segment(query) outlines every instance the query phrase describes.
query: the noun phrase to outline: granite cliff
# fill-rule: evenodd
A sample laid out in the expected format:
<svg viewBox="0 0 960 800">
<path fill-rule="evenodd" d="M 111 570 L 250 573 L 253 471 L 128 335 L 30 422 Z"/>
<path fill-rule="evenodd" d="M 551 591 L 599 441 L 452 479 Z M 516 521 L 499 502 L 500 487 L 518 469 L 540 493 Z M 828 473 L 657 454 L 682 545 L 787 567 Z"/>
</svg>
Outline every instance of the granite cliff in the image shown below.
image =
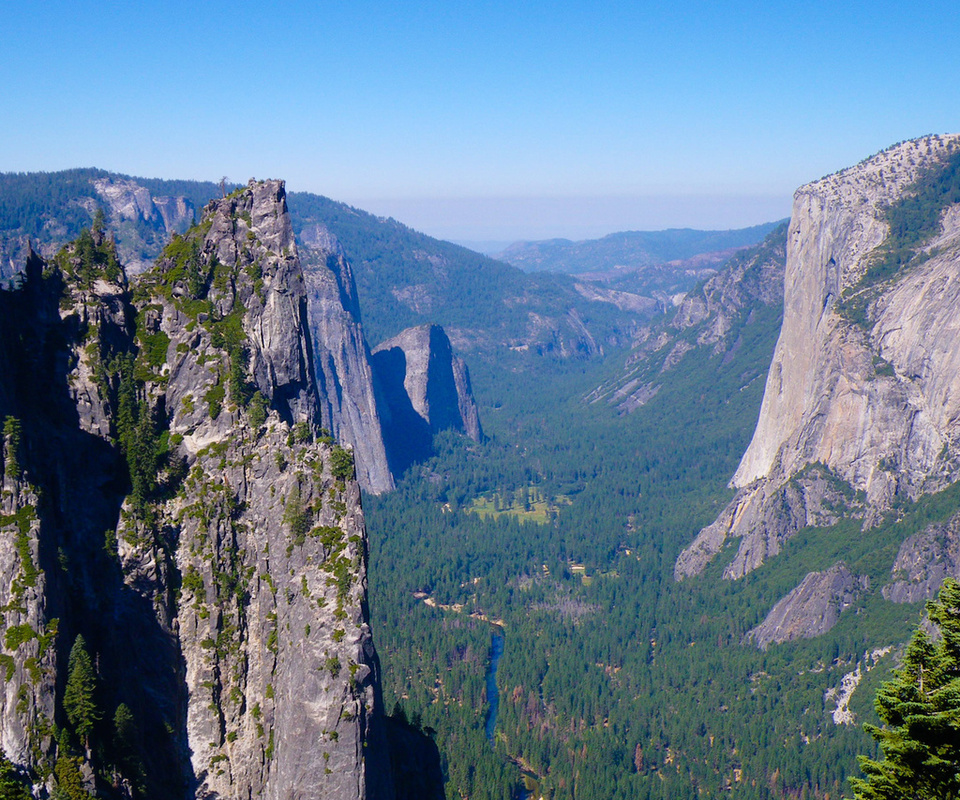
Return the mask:
<svg viewBox="0 0 960 800">
<path fill-rule="evenodd" d="M 351 446 L 355 457 L 358 479 L 365 490 L 380 493 L 394 488 L 394 477 L 389 466 L 384 440 L 383 419 L 389 420 L 389 411 L 374 379 L 370 351 L 362 330 L 356 286 L 350 265 L 337 239 L 322 225 L 316 222 L 300 233 L 301 237 L 307 295 L 308 322 L 314 343 L 314 362 L 319 385 L 323 416 L 335 438 Z"/>
<path fill-rule="evenodd" d="M 393 471 L 399 473 L 413 461 L 427 457 L 431 452 L 433 436 L 443 430 L 457 431 L 476 441 L 483 437 L 476 403 L 473 397 L 466 363 L 456 355 L 444 330 L 439 325 L 425 325 L 408 329 L 379 345 L 373 352 L 374 373 L 381 387 L 391 421 L 387 428 L 387 451 Z"/>
<path fill-rule="evenodd" d="M 366 609 L 366 539 L 352 455 L 322 431 L 323 401 L 318 389 L 305 281 L 286 208 L 282 182 L 252 184 L 208 205 L 200 224 L 172 240 L 153 268 L 130 289 L 112 241 L 100 229 L 85 233 L 49 263 L 31 255 L 21 287 L 0 293 L 0 417 L 4 418 L 0 567 L 3 576 L 3 653 L 6 687 L 0 698 L 0 747 L 38 797 L 77 790 L 109 797 L 405 797 L 391 770 L 391 744 L 380 705 L 378 670 Z M 433 743 L 403 742 L 403 752 L 418 751 L 418 763 L 440 766 Z"/>
<path fill-rule="evenodd" d="M 739 539 L 739 551 L 723 572 L 726 578 L 740 578 L 774 555 L 801 526 L 833 524 L 838 515 L 861 516 L 867 529 L 899 502 L 914 500 L 960 479 L 960 349 L 955 315 L 960 293 L 956 267 L 960 256 L 960 209 L 950 188 L 956 180 L 959 136 L 933 136 L 897 145 L 857 165 L 797 190 L 788 234 L 783 323 L 754 436 L 731 482 L 738 493 L 714 523 L 703 529 L 676 561 L 675 576 L 678 580 L 700 573 L 730 539 Z"/>
</svg>

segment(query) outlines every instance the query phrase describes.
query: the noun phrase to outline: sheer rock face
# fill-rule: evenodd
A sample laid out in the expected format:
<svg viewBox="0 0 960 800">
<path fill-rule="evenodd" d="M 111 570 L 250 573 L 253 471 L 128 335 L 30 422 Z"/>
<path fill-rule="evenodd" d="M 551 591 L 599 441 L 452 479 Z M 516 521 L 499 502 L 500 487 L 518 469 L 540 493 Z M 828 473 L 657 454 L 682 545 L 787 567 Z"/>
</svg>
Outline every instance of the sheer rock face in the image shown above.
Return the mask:
<svg viewBox="0 0 960 800">
<path fill-rule="evenodd" d="M 334 437 L 352 447 L 356 461 L 357 477 L 363 490 L 379 493 L 393 489 L 394 483 L 387 459 L 381 417 L 386 411 L 373 377 L 370 352 L 362 331 L 355 283 L 351 268 L 338 241 L 322 226 L 314 225 L 301 233 L 309 326 L 314 346 L 314 361 L 320 392 L 324 423 L 329 425 Z"/>
<path fill-rule="evenodd" d="M 433 435 L 446 429 L 463 433 L 478 442 L 482 437 L 479 416 L 466 365 L 454 352 L 446 334 L 439 325 L 425 325 L 408 329 L 377 347 L 373 352 L 374 375 L 382 386 L 391 421 L 387 429 L 388 454 L 395 471 L 401 471 L 409 463 L 422 457 L 429 452 Z"/>
<path fill-rule="evenodd" d="M 199 319 L 191 326 L 189 302 L 177 302 L 178 282 L 151 298 L 163 308 L 155 324 L 169 337 L 170 371 L 162 391 L 172 433 L 181 433 L 190 472 L 180 496 L 166 507 L 169 524 L 177 527 L 176 565 L 185 582 L 176 616 L 188 695 L 186 731 L 198 796 L 315 797 L 368 797 L 368 769 L 377 764 L 377 747 L 363 757 L 377 703 L 376 664 L 366 617 L 365 539 L 357 484 L 333 475 L 331 444 L 313 443 L 311 431 L 322 419 L 307 317 L 306 289 L 286 209 L 282 183 L 265 181 L 209 206 L 204 217 L 209 226 L 201 246 L 200 262 L 214 270 L 208 298 L 219 320 L 239 317 L 254 386 L 273 406 L 259 428 L 232 395 L 229 384 L 217 414 L 209 397 L 224 382 L 238 357 L 222 344 L 229 334 Z M 160 261 L 159 272 L 167 279 L 177 265 Z M 137 562 L 138 552 L 124 552 L 125 560 Z"/>
<path fill-rule="evenodd" d="M 4 605 L 2 667 L 12 675 L 0 700 L 0 746 L 15 764 L 47 774 L 58 756 L 51 723 L 64 726 L 62 695 L 67 652 L 82 632 L 101 676 L 100 700 L 109 716 L 121 701 L 130 707 L 143 738 L 140 754 L 147 795 L 168 797 L 393 798 L 394 793 L 379 697 L 378 670 L 366 610 L 366 542 L 358 487 L 332 440 L 315 437 L 322 417 L 307 317 L 306 289 L 279 181 L 255 183 L 207 206 L 201 226 L 172 243 L 153 271 L 143 276 L 134 303 L 123 279 L 81 282 L 36 262 L 19 292 L 0 295 L 0 413 L 23 420 L 22 442 L 4 437 L 0 532 L 0 600 Z M 125 389 L 136 375 L 132 414 L 170 432 L 171 455 L 144 502 L 129 492 L 127 466 L 116 445 Z M 84 767 L 93 783 L 97 755 Z"/>
<path fill-rule="evenodd" d="M 55 636 L 56 624 L 51 625 L 46 602 L 47 582 L 45 573 L 36 569 L 39 557 L 40 520 L 36 513 L 40 497 L 27 480 L 13 476 L 9 468 L 2 474 L 0 508 L 0 601 L 4 608 L 3 620 L 5 631 L 30 630 L 38 634 L 5 641 L 0 666 L 5 683 L 0 699 L 0 746 L 11 761 L 24 765 L 35 764 L 34 748 L 48 752 L 52 745 L 50 733 L 44 730 L 55 717 L 55 653 L 41 644 L 43 638 Z M 5 438 L 3 450 L 5 463 L 12 443 Z"/>
<path fill-rule="evenodd" d="M 948 577 L 960 579 L 960 514 L 956 514 L 944 525 L 932 525 L 920 533 L 908 538 L 901 546 L 891 571 L 891 582 L 882 588 L 883 598 L 898 603 L 916 603 L 935 598 L 944 579 Z"/>
<path fill-rule="evenodd" d="M 21 767 L 43 772 L 53 766 L 56 750 L 54 723 L 62 724 L 57 682 L 62 693 L 67 654 L 81 626 L 81 618 L 91 610 L 93 588 L 99 583 L 97 568 L 103 555 L 104 533 L 117 519 L 113 484 L 119 460 L 105 440 L 110 432 L 110 406 L 102 396 L 93 364 L 100 352 L 130 339 L 133 328 L 125 281 L 119 268 L 113 278 L 82 282 L 67 277 L 30 252 L 19 289 L 0 294 L 0 422 L 5 430 L 0 442 L 0 639 L 0 672 L 6 683 L 0 698 L 0 744 L 6 757 Z M 102 235 L 95 233 L 90 242 L 103 245 Z M 98 648 L 102 640 L 94 636 L 90 641 Z M 87 537 L 94 530 L 95 546 Z"/>
<path fill-rule="evenodd" d="M 960 209 L 953 207 L 944 212 L 942 233 L 924 247 L 932 256 L 883 287 L 871 307 L 867 330 L 844 319 L 835 307 L 844 289 L 856 286 L 866 271 L 872 254 L 889 234 L 883 209 L 903 196 L 923 168 L 942 160 L 960 141 L 960 136 L 927 138 L 898 145 L 854 167 L 803 187 L 796 194 L 788 235 L 783 326 L 768 376 L 760 416 L 753 438 L 731 483 L 739 492 L 717 521 L 703 530 L 677 561 L 675 576 L 679 579 L 699 573 L 727 538 L 740 538 L 740 552 L 724 577 L 739 578 L 779 549 L 763 545 L 770 537 L 765 522 L 785 483 L 810 464 L 821 463 L 865 496 L 871 510 L 865 519 L 868 526 L 896 495 L 913 498 L 946 485 L 960 474 L 955 458 L 960 449 L 960 331 L 956 313 L 960 296 Z M 777 537 L 791 536 L 797 528 L 789 523 Z"/>
<path fill-rule="evenodd" d="M 853 604 L 861 591 L 869 586 L 866 578 L 854 576 L 843 563 L 838 563 L 825 572 L 810 572 L 796 588 L 776 603 L 761 624 L 748 632 L 744 641 L 753 643 L 764 651 L 772 644 L 803 638 L 813 638 L 827 632 L 837 623 L 842 612 Z"/>
</svg>

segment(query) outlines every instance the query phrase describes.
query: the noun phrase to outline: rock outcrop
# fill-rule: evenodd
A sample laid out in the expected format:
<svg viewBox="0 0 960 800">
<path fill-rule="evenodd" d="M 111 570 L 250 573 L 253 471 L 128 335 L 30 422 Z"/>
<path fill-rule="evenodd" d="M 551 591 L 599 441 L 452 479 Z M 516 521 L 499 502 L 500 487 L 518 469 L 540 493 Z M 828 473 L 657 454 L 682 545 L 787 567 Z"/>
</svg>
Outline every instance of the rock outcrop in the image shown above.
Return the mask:
<svg viewBox="0 0 960 800">
<path fill-rule="evenodd" d="M 891 571 L 891 582 L 883 587 L 882 592 L 884 598 L 896 603 L 916 603 L 935 598 L 944 579 L 948 577 L 960 579 L 960 514 L 956 514 L 943 525 L 932 525 L 902 543 Z"/>
<path fill-rule="evenodd" d="M 382 389 L 391 420 L 385 430 L 388 456 L 395 472 L 399 473 L 411 463 L 429 455 L 434 434 L 444 430 L 455 430 L 478 442 L 482 437 L 482 431 L 466 365 L 453 351 L 450 340 L 439 325 L 425 325 L 408 329 L 378 346 L 373 352 L 374 373 Z"/>
<path fill-rule="evenodd" d="M 0 566 L 3 583 L 3 665 L 8 682 L 0 700 L 0 747 L 41 793 L 74 780 L 109 797 L 393 798 L 395 793 L 366 603 L 366 540 L 352 455 L 320 432 L 322 409 L 307 315 L 307 293 L 280 181 L 252 183 L 207 207 L 202 222 L 172 242 L 131 293 L 110 240 L 89 232 L 49 265 L 34 259 L 22 289 L 0 293 L 0 416 L 4 421 Z M 92 708 L 64 694 L 79 668 L 67 654 L 86 647 L 96 683 Z"/>
<path fill-rule="evenodd" d="M 186 197 L 159 196 L 154 197 L 148 189 L 133 180 L 117 178 L 102 178 L 94 181 L 94 189 L 106 207 L 112 225 L 121 231 L 121 242 L 118 246 L 119 253 L 128 274 L 137 274 L 149 268 L 150 261 L 137 257 L 141 251 L 160 247 L 174 233 L 182 233 L 192 224 L 196 210 Z"/>
<path fill-rule="evenodd" d="M 669 325 L 678 332 L 697 328 L 697 345 L 712 345 L 715 353 L 720 353 L 737 346 L 735 342 L 728 341 L 728 337 L 733 330 L 737 319 L 744 311 L 748 312 L 757 306 L 777 306 L 783 301 L 786 231 L 784 224 L 770 232 L 761 244 L 731 258 L 719 273 L 706 281 L 701 288 L 684 297 Z"/>
<path fill-rule="evenodd" d="M 731 483 L 739 492 L 717 521 L 703 530 L 677 561 L 675 576 L 679 579 L 698 573 L 728 538 L 740 538 L 740 552 L 724 577 L 738 578 L 780 550 L 779 544 L 817 513 L 813 507 L 772 535 L 765 521 L 781 496 L 784 485 L 810 464 L 821 463 L 866 498 L 865 526 L 873 524 L 897 496 L 911 500 L 960 478 L 960 339 L 955 315 L 960 296 L 960 207 L 951 206 L 940 211 L 940 231 L 918 246 L 917 255 L 905 268 L 882 274 L 875 265 L 897 245 L 891 242 L 887 210 L 911 196 L 917 179 L 934 180 L 941 170 L 953 169 L 960 137 L 933 137 L 900 144 L 860 164 L 799 189 L 796 194 L 788 236 L 783 325 L 769 374 L 757 429 Z"/>
<path fill-rule="evenodd" d="M 867 578 L 854 576 L 842 562 L 825 571 L 809 573 L 798 586 L 775 604 L 762 623 L 748 632 L 744 641 L 752 643 L 764 651 L 771 645 L 802 638 L 813 638 L 827 632 L 834 627 L 843 611 L 854 604 L 861 591 L 869 587 Z"/>
<path fill-rule="evenodd" d="M 379 493 L 392 489 L 395 485 L 387 458 L 380 412 L 386 407 L 374 383 L 369 349 L 362 330 L 355 282 L 350 265 L 340 244 L 323 226 L 315 223 L 301 232 L 309 327 L 314 346 L 314 359 L 324 420 L 336 439 L 352 447 L 356 463 L 358 481 L 364 490 Z"/>
</svg>

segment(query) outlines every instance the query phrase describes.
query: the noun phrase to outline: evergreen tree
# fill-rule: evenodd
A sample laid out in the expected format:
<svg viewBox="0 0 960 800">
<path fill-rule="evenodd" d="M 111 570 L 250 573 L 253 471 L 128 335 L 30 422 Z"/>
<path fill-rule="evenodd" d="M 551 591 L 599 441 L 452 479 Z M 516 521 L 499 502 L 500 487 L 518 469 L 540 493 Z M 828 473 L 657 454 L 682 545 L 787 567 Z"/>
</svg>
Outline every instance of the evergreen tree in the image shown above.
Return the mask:
<svg viewBox="0 0 960 800">
<path fill-rule="evenodd" d="M 3 432 L 3 438 L 0 442 L 4 447 L 6 453 L 5 462 L 5 467 L 8 474 L 13 480 L 19 480 L 22 474 L 21 451 L 22 426 L 19 420 L 9 415 L 4 421 Z"/>
<path fill-rule="evenodd" d="M 62 754 L 57 759 L 54 770 L 56 781 L 56 786 L 53 796 L 54 800 L 87 800 L 92 796 L 84 789 L 82 776 L 77 758 Z"/>
<path fill-rule="evenodd" d="M 936 642 L 920 628 L 907 648 L 903 666 L 894 672 L 894 678 L 881 686 L 876 698 L 876 709 L 885 727 L 865 725 L 865 729 L 877 740 L 884 757 L 880 761 L 861 756 L 859 761 L 866 778 L 852 779 L 855 800 L 960 800 L 960 583 L 952 579 L 946 579 L 936 600 L 926 604 L 930 619 L 942 636 Z"/>
<path fill-rule="evenodd" d="M 30 800 L 31 796 L 29 790 L 18 774 L 15 767 L 4 755 L 0 754 L 0 800 Z"/>
<path fill-rule="evenodd" d="M 68 678 L 63 699 L 64 711 L 75 733 L 81 738 L 85 745 L 89 745 L 89 737 L 100 717 L 95 697 L 96 685 L 96 677 L 93 665 L 82 635 L 78 635 L 70 653 L 68 665 Z"/>
<path fill-rule="evenodd" d="M 114 743 L 116 763 L 123 774 L 138 787 L 142 787 L 144 780 L 143 768 L 139 755 L 139 748 L 140 736 L 135 717 L 130 708 L 122 702 L 117 708 L 114 717 Z"/>
</svg>

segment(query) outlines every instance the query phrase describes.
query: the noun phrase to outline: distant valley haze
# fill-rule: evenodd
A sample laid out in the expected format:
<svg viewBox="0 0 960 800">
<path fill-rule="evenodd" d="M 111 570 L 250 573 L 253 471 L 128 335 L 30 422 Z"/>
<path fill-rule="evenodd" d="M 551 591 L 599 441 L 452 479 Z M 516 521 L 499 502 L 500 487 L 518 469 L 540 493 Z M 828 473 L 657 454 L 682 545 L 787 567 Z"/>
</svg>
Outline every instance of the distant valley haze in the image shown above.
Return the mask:
<svg viewBox="0 0 960 800">
<path fill-rule="evenodd" d="M 512 242 L 562 238 L 575 241 L 598 238 L 619 231 L 644 231 L 684 228 L 720 230 L 746 227 L 784 218 L 790 213 L 791 194 L 718 194 L 676 194 L 624 196 L 537 196 L 414 198 L 338 198 L 372 213 L 393 218 L 432 236 L 461 244 L 477 251 L 492 254 L 503 250 Z"/>
</svg>

